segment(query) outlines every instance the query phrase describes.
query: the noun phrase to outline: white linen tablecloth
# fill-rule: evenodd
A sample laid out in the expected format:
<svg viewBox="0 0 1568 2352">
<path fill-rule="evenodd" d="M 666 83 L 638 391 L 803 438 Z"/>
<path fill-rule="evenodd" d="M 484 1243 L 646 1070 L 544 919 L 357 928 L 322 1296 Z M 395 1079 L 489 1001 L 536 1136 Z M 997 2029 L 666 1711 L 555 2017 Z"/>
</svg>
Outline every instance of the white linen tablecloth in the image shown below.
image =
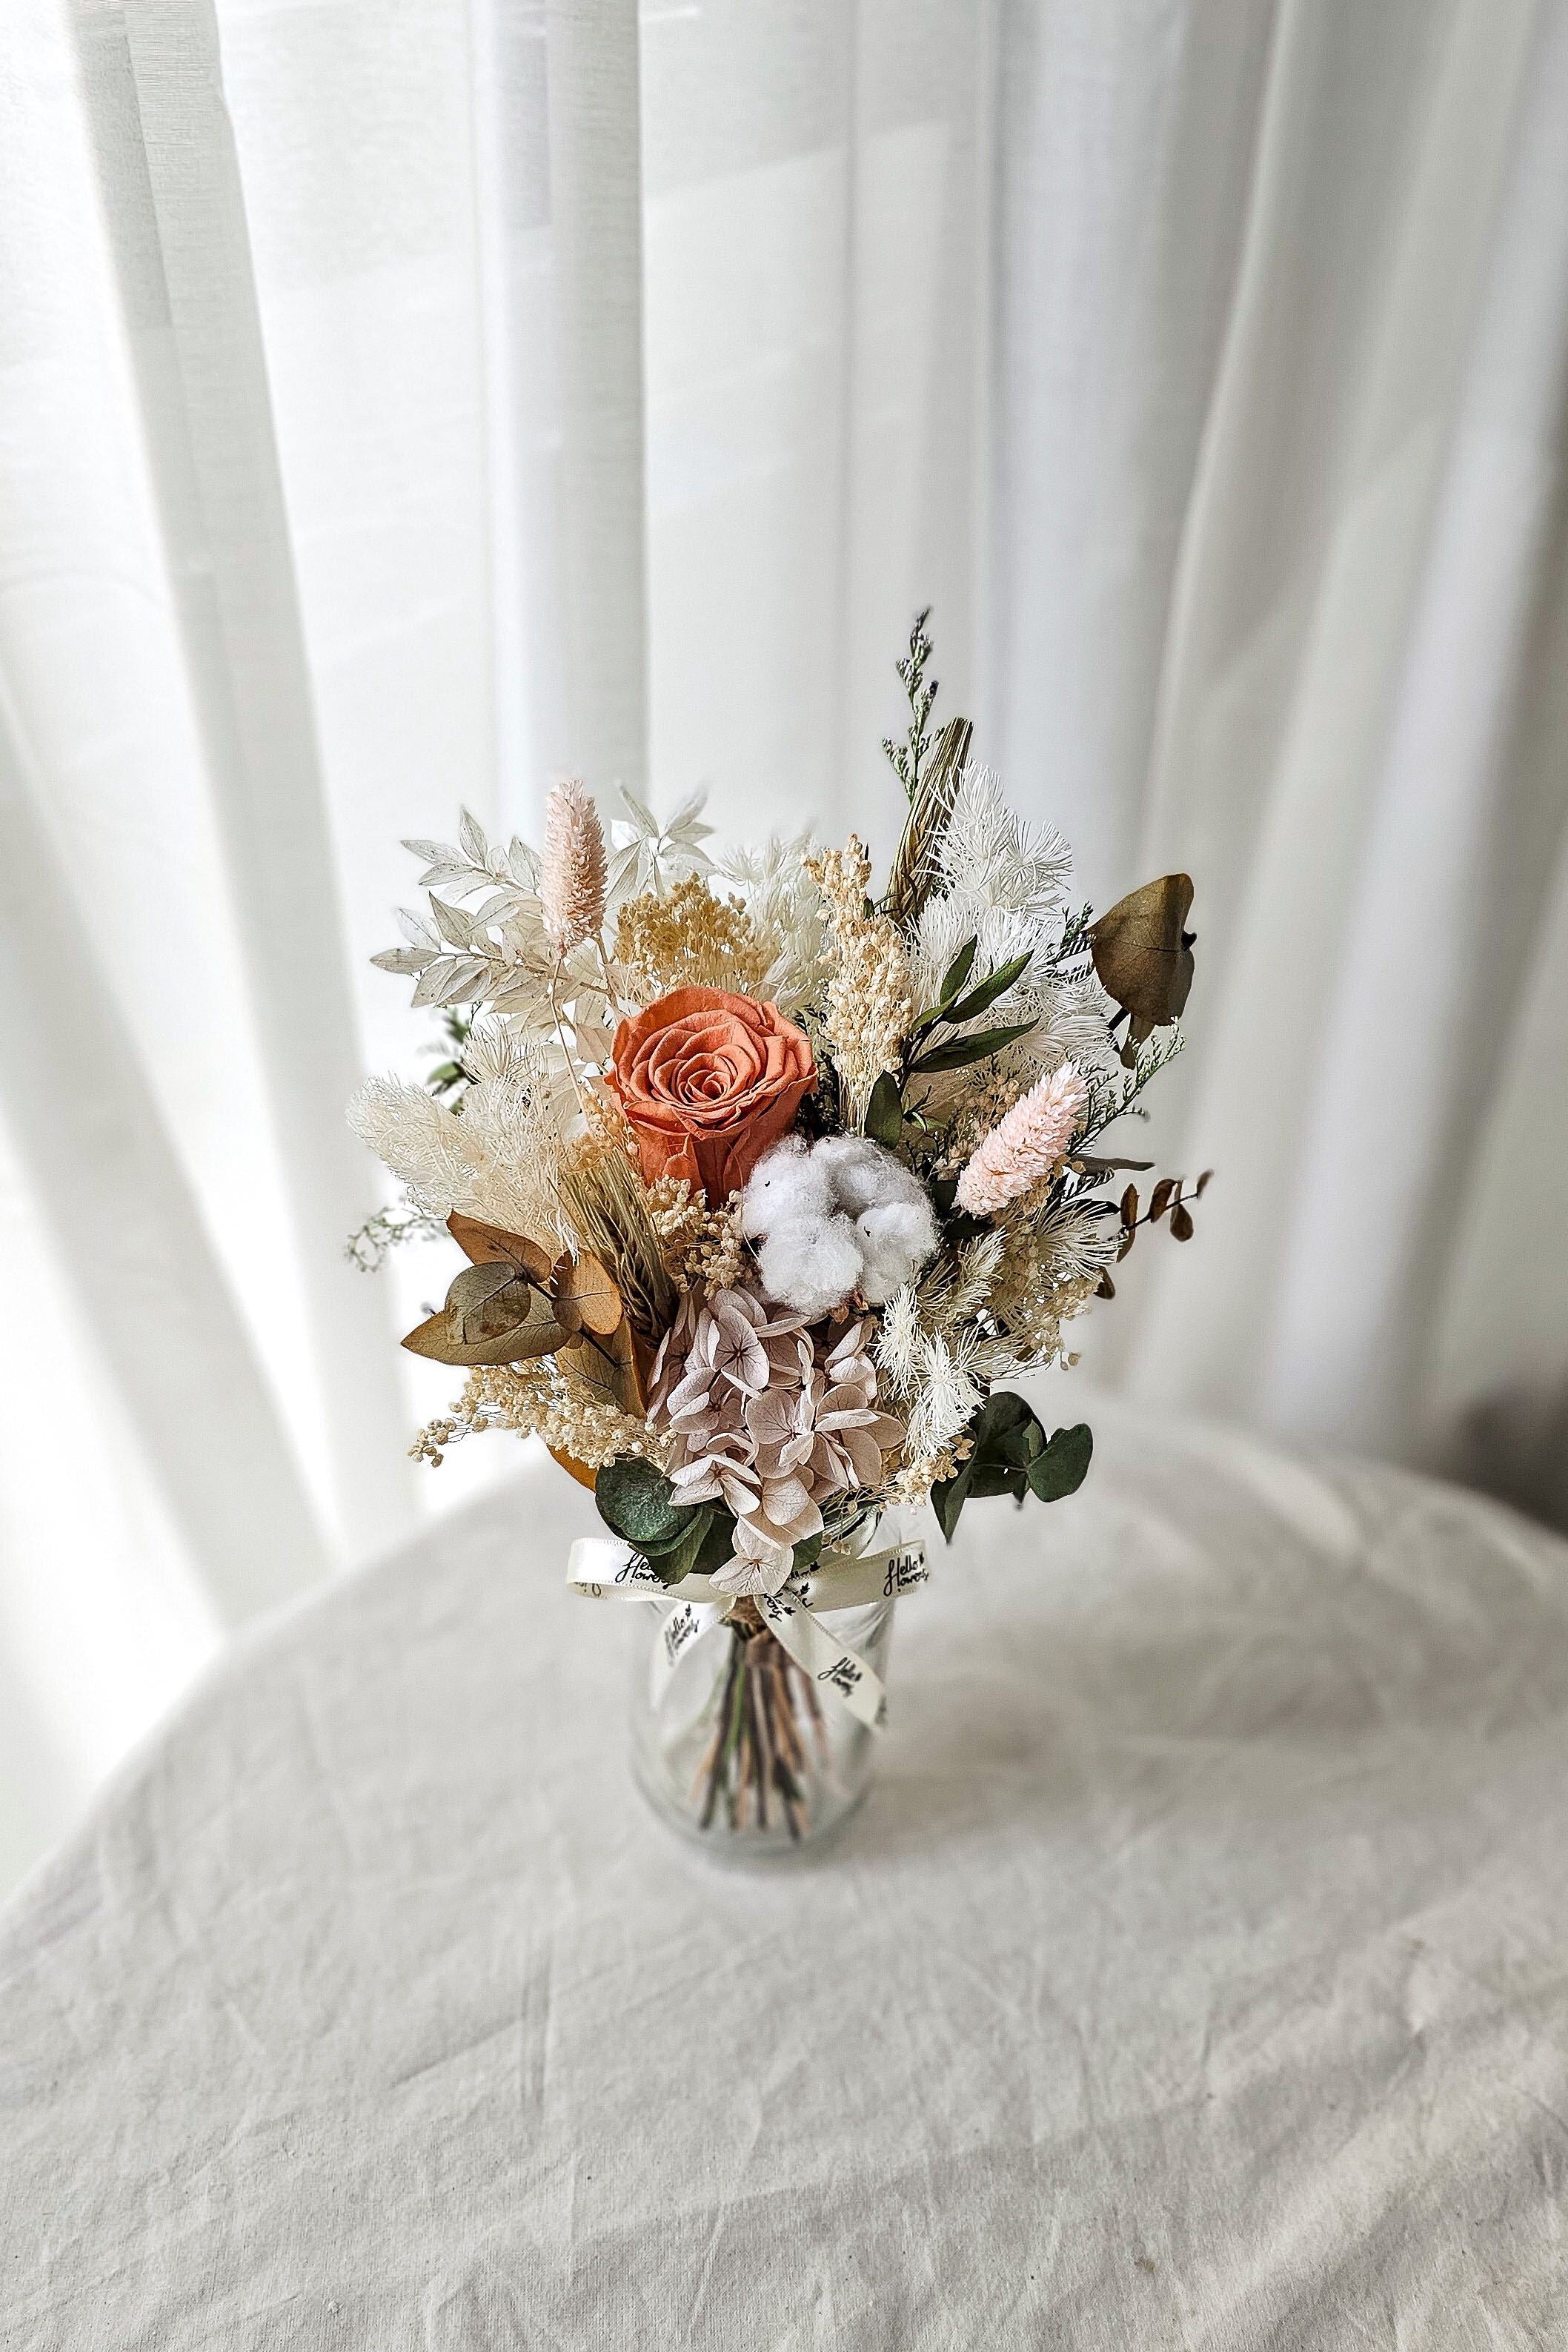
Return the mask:
<svg viewBox="0 0 1568 2352">
<path fill-rule="evenodd" d="M 515 2347 L 936 2347 L 1255 2348 L 1558 2347 L 1568 2341 L 1568 1546 L 1476 1499 L 1384 1468 L 1297 1461 L 1249 1439 L 1095 1406 L 1100 1448 L 1087 1489 L 1051 1509 L 973 1505 L 931 1588 L 901 1602 L 879 1785 L 842 1843 L 806 1867 L 727 1873 L 670 1838 L 631 1790 L 622 1759 L 626 1651 L 643 1616 L 568 1595 L 564 1549 L 592 1520 L 591 1499 L 544 1469 L 245 1643 L 12 1906 L 0 1937 L 0 2345 L 13 2352 L 501 2352 Z"/>
</svg>

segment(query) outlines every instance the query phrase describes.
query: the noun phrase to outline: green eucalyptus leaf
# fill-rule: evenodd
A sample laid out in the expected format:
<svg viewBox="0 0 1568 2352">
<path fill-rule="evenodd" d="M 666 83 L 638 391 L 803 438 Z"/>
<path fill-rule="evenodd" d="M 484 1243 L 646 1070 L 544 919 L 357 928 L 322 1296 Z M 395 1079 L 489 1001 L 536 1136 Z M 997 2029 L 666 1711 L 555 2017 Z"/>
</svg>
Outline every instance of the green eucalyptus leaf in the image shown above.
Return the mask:
<svg viewBox="0 0 1568 2352">
<path fill-rule="evenodd" d="M 1022 1024 L 971 1034 L 922 1053 L 911 1066 L 911 1075 L 928 1075 L 958 1068 L 990 1056 L 1026 1034 L 1037 1025 L 1032 1020 Z"/>
<path fill-rule="evenodd" d="M 977 1017 L 988 1009 L 1019 980 L 1031 960 L 1031 950 L 1015 958 L 999 967 L 959 1001 L 952 1004 L 944 1016 L 948 1023 L 958 1025 Z"/>
<path fill-rule="evenodd" d="M 904 1114 L 899 1082 L 895 1073 L 888 1069 L 879 1076 L 872 1090 L 864 1124 L 864 1131 L 871 1139 L 889 1149 L 896 1145 L 902 1129 Z"/>
<path fill-rule="evenodd" d="M 971 1423 L 967 1433 L 979 1452 L 987 1452 L 1004 1433 L 1027 1427 L 1039 1419 L 1028 1401 L 1015 1391 L 996 1389 L 986 1400 Z"/>
<path fill-rule="evenodd" d="M 693 1510 L 674 1504 L 672 1485 L 651 1463 L 638 1456 L 612 1460 L 600 1470 L 595 1480 L 595 1499 L 601 1515 L 616 1533 L 641 1552 L 667 1550 L 681 1540 L 690 1525 Z"/>
<path fill-rule="evenodd" d="M 944 975 L 939 991 L 938 1010 L 946 1008 L 964 987 L 972 971 L 977 952 L 977 936 L 973 936 L 962 947 Z"/>
<path fill-rule="evenodd" d="M 992 1456 L 977 1459 L 968 1491 L 972 1499 L 982 1499 L 1006 1494 L 1019 1501 L 1028 1486 L 1027 1473 L 1021 1468 Z"/>
<path fill-rule="evenodd" d="M 1026 1399 L 1010 1391 L 996 1391 L 987 1399 L 967 1431 L 973 1448 L 953 1478 L 934 1487 L 931 1499 L 945 1537 L 950 1541 L 965 1502 L 1007 1494 L 1020 1504 L 1030 1492 L 1043 1501 L 1056 1500 L 1078 1489 L 1086 1475 L 1092 1451 L 1092 1432 L 1083 1423 L 1057 1432 L 1048 1440 L 1038 1416 Z"/>
<path fill-rule="evenodd" d="M 727 1509 L 716 1505 L 709 1505 L 710 1523 L 706 1531 L 694 1565 L 696 1572 L 712 1576 L 733 1557 L 735 1541 L 735 1521 Z"/>
<path fill-rule="evenodd" d="M 1028 1477 L 1030 1491 L 1042 1502 L 1063 1498 L 1082 1486 L 1089 1469 L 1092 1450 L 1092 1434 L 1087 1424 L 1079 1424 L 1055 1432 L 1043 1450 L 1029 1465 Z"/>
<path fill-rule="evenodd" d="M 970 1455 L 959 1467 L 954 1477 L 933 1486 L 931 1501 L 945 1539 L 951 1544 L 963 1506 L 968 1498 L 975 1469 L 974 1457 Z"/>
<path fill-rule="evenodd" d="M 683 1510 L 682 1515 L 689 1523 L 675 1543 L 657 1554 L 651 1562 L 666 1583 L 676 1583 L 695 1568 L 711 1530 L 714 1514 L 712 1506 L 705 1505 Z"/>
<path fill-rule="evenodd" d="M 1009 1429 L 1002 1433 L 995 1446 L 997 1459 L 1023 1469 L 1045 1449 L 1047 1442 L 1043 1426 L 1032 1416 L 1029 1423 Z"/>
</svg>

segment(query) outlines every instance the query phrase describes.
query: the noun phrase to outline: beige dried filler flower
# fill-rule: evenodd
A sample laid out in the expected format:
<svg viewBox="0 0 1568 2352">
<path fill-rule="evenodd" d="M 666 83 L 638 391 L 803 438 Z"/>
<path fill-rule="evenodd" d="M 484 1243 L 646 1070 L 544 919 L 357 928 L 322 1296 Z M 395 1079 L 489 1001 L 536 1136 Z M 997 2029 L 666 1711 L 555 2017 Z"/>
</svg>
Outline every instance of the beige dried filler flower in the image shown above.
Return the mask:
<svg viewBox="0 0 1568 2352">
<path fill-rule="evenodd" d="M 716 1209 L 687 1179 L 667 1173 L 655 1180 L 647 1193 L 653 1225 L 659 1236 L 669 1270 L 683 1288 L 695 1286 L 708 1292 L 734 1286 L 748 1264 L 741 1233 L 738 1194 Z"/>
<path fill-rule="evenodd" d="M 562 956 L 599 933 L 603 921 L 606 893 L 606 851 L 602 825 L 591 797 L 580 781 L 569 780 L 553 786 L 547 802 L 545 842 L 540 862 L 539 896 L 546 931 L 558 955 Z"/>
<path fill-rule="evenodd" d="M 769 951 L 755 923 L 738 901 L 716 896 L 698 877 L 678 880 L 664 896 L 648 892 L 626 902 L 619 911 L 613 953 L 622 984 L 632 1001 L 644 1005 L 682 987 L 697 985 L 749 994 L 758 994 L 769 965 Z"/>
<path fill-rule="evenodd" d="M 420 1432 L 409 1453 L 439 1467 L 445 1448 L 471 1435 L 496 1429 L 538 1435 L 547 1445 L 594 1471 L 612 1460 L 630 1455 L 648 1458 L 663 1467 L 672 1445 L 644 1421 L 626 1413 L 579 1386 L 560 1364 L 548 1357 L 522 1366 L 487 1368 L 472 1371 L 453 1412 L 435 1418 Z"/>
<path fill-rule="evenodd" d="M 833 961 L 824 1022 L 825 1034 L 842 1087 L 844 1124 L 852 1129 L 860 1125 L 877 1078 L 894 1066 L 916 1013 L 910 963 L 904 939 L 892 921 L 867 909 L 871 864 L 865 845 L 852 834 L 843 850 L 825 850 L 806 864 L 826 903 L 833 940 Z"/>
</svg>

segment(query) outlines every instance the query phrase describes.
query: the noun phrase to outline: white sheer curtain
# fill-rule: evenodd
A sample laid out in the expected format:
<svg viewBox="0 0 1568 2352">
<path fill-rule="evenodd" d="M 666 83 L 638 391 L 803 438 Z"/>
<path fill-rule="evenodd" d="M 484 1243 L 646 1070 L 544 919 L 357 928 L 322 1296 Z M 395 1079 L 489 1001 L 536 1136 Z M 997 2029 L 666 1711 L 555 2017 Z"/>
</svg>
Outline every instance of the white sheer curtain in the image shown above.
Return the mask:
<svg viewBox="0 0 1568 2352">
<path fill-rule="evenodd" d="M 1222 1171 L 1194 1246 L 1138 1255 L 1092 1348 L 1103 1378 L 1458 1469 L 1567 1511 L 1568 939 L 1563 438 L 1568 283 L 1568 7 L 1550 0 L 14 0 L 0 60 L 0 1191 L 10 1343 L 0 1353 L 0 1877 L 35 1846 L 236 1621 L 387 1541 L 512 1458 L 497 1441 L 416 1482 L 402 1447 L 446 1384 L 393 1349 L 397 1319 L 441 1280 L 428 1259 L 371 1284 L 345 1265 L 341 1240 L 380 1196 L 340 1110 L 361 1068 L 419 1065 L 403 992 L 365 967 L 410 877 L 398 836 L 447 831 L 457 804 L 526 830 L 553 772 L 677 795 L 704 782 L 721 828 L 894 824 L 876 743 L 896 714 L 890 664 L 916 604 L 935 604 L 945 707 L 971 709 L 1014 793 L 1072 834 L 1097 894 L 1179 861 L 1198 881 L 1194 1043 L 1153 1140 Z"/>
</svg>

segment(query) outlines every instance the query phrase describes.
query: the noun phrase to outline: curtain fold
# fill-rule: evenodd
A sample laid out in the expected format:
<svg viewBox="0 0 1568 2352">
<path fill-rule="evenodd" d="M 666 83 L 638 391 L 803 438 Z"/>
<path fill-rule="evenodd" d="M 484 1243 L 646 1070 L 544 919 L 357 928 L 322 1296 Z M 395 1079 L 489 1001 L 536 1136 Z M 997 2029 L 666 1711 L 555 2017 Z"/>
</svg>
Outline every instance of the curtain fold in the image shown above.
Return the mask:
<svg viewBox="0 0 1568 2352">
<path fill-rule="evenodd" d="M 349 1269 L 342 1243 L 383 1196 L 340 1113 L 365 1068 L 420 1069 L 444 1044 L 369 961 L 413 883 L 402 836 L 450 836 L 461 803 L 494 830 L 530 832 L 556 772 L 674 802 L 705 784 L 721 833 L 858 828 L 885 853 L 899 817 L 878 744 L 900 721 L 892 663 L 918 606 L 933 605 L 942 712 L 967 709 L 1015 800 L 1071 837 L 1097 900 L 1176 864 L 1197 878 L 1199 985 L 1145 1153 L 1220 1171 L 1186 1251 L 1143 1240 L 1085 1344 L 1097 1375 L 1157 1396 L 1443 1466 L 1568 1517 L 1568 0 L 18 0 L 0 59 L 0 1222 L 28 1300 L 52 1301 L 47 1380 L 72 1401 L 7 1455 L 0 1571 L 5 1673 L 82 1786 L 233 1621 L 375 1547 L 512 1463 L 498 1440 L 414 1484 L 402 1449 L 448 1385 L 392 1344 L 444 1278 L 439 1253 L 408 1252 L 375 1284 Z M 74 1706 L 62 1663 L 87 1618 L 114 1624 Z"/>
<path fill-rule="evenodd" d="M 363 1167 L 341 1116 L 361 1068 L 329 828 L 241 186 L 222 77 L 217 23 L 210 0 L 150 0 L 126 10 L 108 0 L 81 0 L 76 13 L 89 131 L 111 237 L 183 665 L 197 723 L 288 1205 L 319 1390 L 331 1488 L 344 1545 L 357 1550 L 393 1538 L 410 1525 L 410 1479 L 382 1305 L 343 1262 L 343 1237 L 362 1216 Z"/>
<path fill-rule="evenodd" d="M 1281 34 L 1249 254 L 1188 526 L 1145 824 L 1146 858 L 1188 864 L 1207 886 L 1202 1045 L 1169 1103 L 1172 1148 L 1221 1166 L 1227 1203 L 1223 1250 L 1149 1268 L 1149 1293 L 1116 1339 L 1137 1387 L 1448 1468 L 1469 1459 L 1468 1402 L 1431 1391 L 1431 1348 L 1469 1181 L 1563 824 L 1564 793 L 1510 772 L 1532 616 L 1560 560 L 1563 337 L 1568 312 L 1563 207 L 1550 193 L 1568 145 L 1562 11 L 1430 9 L 1411 24 L 1414 78 L 1380 87 L 1364 18 L 1336 41 L 1330 12 L 1302 9 Z M 1504 1225 L 1471 1341 L 1512 1322 L 1536 1274 Z M 1327 169 L 1347 101 L 1366 110 L 1365 181 L 1336 212 Z M 1315 368 L 1333 392 L 1283 409 L 1285 379 L 1309 385 Z M 1277 1086 L 1260 1105 L 1256 1075 L 1273 1064 Z"/>
<path fill-rule="evenodd" d="M 10 1034 L 31 1040 L 29 1081 L 6 1087 L 8 1126 L 81 1320 L 106 1360 L 219 1616 L 231 1624 L 308 1586 L 326 1573 L 333 1559 L 259 1368 L 246 1324 L 213 1252 L 162 1120 L 138 1073 L 135 1051 L 115 1013 L 112 984 L 96 959 L 37 811 L 37 782 L 7 696 L 0 684 L 0 990 Z M 37 1556 L 26 1564 L 37 1576 L 53 1574 L 61 1563 Z M 13 1452 L 9 1475 L 22 1478 L 27 1465 Z"/>
<path fill-rule="evenodd" d="M 549 181 L 560 457 L 559 498 L 567 523 L 562 538 L 568 765 L 598 780 L 646 788 L 648 751 L 641 138 L 638 0 L 549 0 L 547 11 Z"/>
</svg>

